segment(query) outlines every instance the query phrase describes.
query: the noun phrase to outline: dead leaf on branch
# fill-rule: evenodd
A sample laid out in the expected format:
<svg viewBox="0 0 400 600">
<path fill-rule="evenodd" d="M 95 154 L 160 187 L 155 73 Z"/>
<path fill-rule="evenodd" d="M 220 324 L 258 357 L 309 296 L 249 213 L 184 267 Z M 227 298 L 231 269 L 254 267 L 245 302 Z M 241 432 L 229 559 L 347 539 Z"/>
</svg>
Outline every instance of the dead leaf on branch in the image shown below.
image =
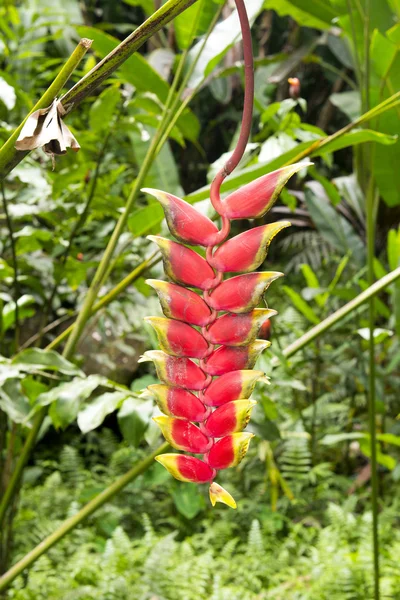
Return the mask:
<svg viewBox="0 0 400 600">
<path fill-rule="evenodd" d="M 69 147 L 76 152 L 81 148 L 76 139 L 62 120 L 62 116 L 65 114 L 61 103 L 56 98 L 50 107 L 33 112 L 27 119 L 15 144 L 15 149 L 23 151 L 27 151 L 42 147 L 46 153 L 50 155 L 54 160 L 54 155 L 64 155 Z"/>
</svg>

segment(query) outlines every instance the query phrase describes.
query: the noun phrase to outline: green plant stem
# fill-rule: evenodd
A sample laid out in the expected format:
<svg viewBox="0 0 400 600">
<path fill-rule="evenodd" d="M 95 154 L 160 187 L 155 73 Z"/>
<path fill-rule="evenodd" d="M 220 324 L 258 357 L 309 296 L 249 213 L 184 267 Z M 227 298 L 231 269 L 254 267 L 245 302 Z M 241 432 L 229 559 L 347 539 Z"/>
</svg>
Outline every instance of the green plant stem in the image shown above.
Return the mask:
<svg viewBox="0 0 400 600">
<path fill-rule="evenodd" d="M 92 44 L 91 40 L 84 38 L 83 37 L 53 82 L 31 110 L 26 117 L 0 149 L 0 178 L 4 178 L 12 169 L 15 165 L 19 163 L 28 152 L 18 152 L 15 148 L 15 143 L 26 121 L 30 114 L 39 109 L 48 107 L 61 91 L 72 74 Z M 19 159 L 15 162 L 16 157 Z"/>
<path fill-rule="evenodd" d="M 85 517 L 92 513 L 111 498 L 136 476 L 151 466 L 153 458 L 160 453 L 165 451 L 168 445 L 164 444 L 143 461 L 119 479 L 71 518 L 64 522 L 58 529 L 15 565 L 0 579 L 0 591 L 5 589 L 23 570 L 29 566 L 66 534 L 79 524 Z M 283 351 L 284 358 L 289 358 L 324 333 L 357 308 L 400 278 L 400 267 L 386 275 L 351 301 L 302 336 Z M 274 359 L 273 365 L 279 364 L 279 359 Z M 132 476 L 132 472 L 137 473 Z"/>
<path fill-rule="evenodd" d="M 360 306 L 368 301 L 380 292 L 400 278 L 400 266 L 377 281 L 349 302 L 321 322 L 284 349 L 283 354 L 284 358 L 289 358 L 327 331 Z M 275 357 L 272 362 L 275 367 L 280 362 L 278 357 Z"/>
<path fill-rule="evenodd" d="M 175 17 L 193 4 L 197 0 L 168 0 L 162 6 L 101 61 L 60 99 L 63 107 L 67 114 L 73 110 L 100 85 L 125 61 L 144 44 L 147 40 Z M 13 145 L 17 135 L 2 157 L 0 149 L 0 173 L 7 174 L 23 159 L 27 152 L 17 152 Z M 47 96 L 44 102 L 39 108 L 48 106 L 62 88 L 64 84 L 54 92 L 53 97 L 49 98 L 48 90 L 42 98 L 40 102 Z"/>
<path fill-rule="evenodd" d="M 43 418 L 39 418 L 40 413 L 36 416 L 32 427 L 29 431 L 20 455 L 11 476 L 10 480 L 1 500 L 0 505 L 0 525 L 2 524 L 8 507 L 18 485 L 24 467 L 37 438 L 43 419 L 47 412 L 43 409 L 41 410 L 44 414 Z"/>
<path fill-rule="evenodd" d="M 18 270 L 18 266 L 12 220 L 8 210 L 8 206 L 5 193 L 4 182 L 1 180 L 1 190 L 3 207 L 10 240 L 12 260 L 14 273 L 13 280 L 15 311 L 15 352 L 17 352 L 19 347 L 19 330 L 20 332 L 19 313 L 18 303 L 19 297 Z"/>
<path fill-rule="evenodd" d="M 373 554 L 374 576 L 374 596 L 375 600 L 380 600 L 379 534 L 378 527 L 378 503 L 379 495 L 376 438 L 376 412 L 375 397 L 376 393 L 375 368 L 375 342 L 374 338 L 375 318 L 375 306 L 373 295 L 369 300 L 369 333 L 368 348 L 369 352 L 368 365 L 368 426 L 370 438 L 371 452 L 371 491 L 372 513 L 372 534 Z M 371 176 L 367 191 L 366 206 L 367 257 L 367 262 L 368 282 L 370 286 L 374 284 L 375 232 L 375 188 L 373 175 Z"/>
<path fill-rule="evenodd" d="M 152 452 L 143 460 L 114 482 L 87 504 L 79 511 L 74 515 L 68 519 L 55 531 L 44 540 L 21 560 L 8 570 L 0 579 L 0 591 L 5 590 L 8 586 L 22 571 L 28 567 L 78 525 L 85 519 L 107 502 L 128 484 L 135 479 L 150 467 L 153 463 L 155 457 L 159 454 L 166 451 L 169 447 L 168 443 L 164 443 Z"/>
</svg>

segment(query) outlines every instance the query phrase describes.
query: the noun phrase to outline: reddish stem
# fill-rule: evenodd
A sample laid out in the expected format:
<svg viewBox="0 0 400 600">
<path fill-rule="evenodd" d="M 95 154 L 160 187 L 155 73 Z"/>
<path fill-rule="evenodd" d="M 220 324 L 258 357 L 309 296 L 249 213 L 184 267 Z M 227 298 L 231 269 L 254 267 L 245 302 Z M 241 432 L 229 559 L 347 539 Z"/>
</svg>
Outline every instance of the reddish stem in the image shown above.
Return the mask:
<svg viewBox="0 0 400 600">
<path fill-rule="evenodd" d="M 245 82 L 244 105 L 240 134 L 237 144 L 232 154 L 225 164 L 215 177 L 211 185 L 210 194 L 210 199 L 213 206 L 217 212 L 221 212 L 222 206 L 220 195 L 220 189 L 224 180 L 236 167 L 240 161 L 244 153 L 251 132 L 254 92 L 254 73 L 251 31 L 244 0 L 235 0 L 236 7 L 238 12 L 241 28 L 243 44 Z"/>
</svg>

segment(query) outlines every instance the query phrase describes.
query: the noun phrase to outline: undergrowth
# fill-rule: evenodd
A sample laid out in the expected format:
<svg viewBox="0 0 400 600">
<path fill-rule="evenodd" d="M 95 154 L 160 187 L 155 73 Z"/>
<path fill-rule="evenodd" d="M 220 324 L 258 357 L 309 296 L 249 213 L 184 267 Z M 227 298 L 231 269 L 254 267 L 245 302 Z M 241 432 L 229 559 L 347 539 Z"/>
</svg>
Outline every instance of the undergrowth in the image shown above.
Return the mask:
<svg viewBox="0 0 400 600">
<path fill-rule="evenodd" d="M 182 500 L 175 491 L 183 488 L 179 483 L 171 483 L 156 466 L 145 475 L 147 481 L 132 484 L 110 504 L 104 507 L 33 565 L 29 572 L 19 577 L 6 595 L 7 599 L 26 600 L 366 600 L 372 597 L 370 526 L 371 515 L 368 510 L 360 511 L 360 498 L 351 495 L 343 504 L 329 502 L 324 485 L 309 479 L 292 477 L 291 483 L 296 492 L 296 511 L 291 515 L 292 509 L 285 498 L 280 499 L 277 512 L 271 512 L 267 490 L 249 479 L 240 487 L 240 477 L 233 472 L 230 484 L 237 485 L 242 501 L 238 511 L 213 511 L 201 502 L 196 519 L 189 519 L 182 514 Z M 141 453 L 115 441 L 109 429 L 92 438 L 93 449 L 102 448 L 103 456 L 86 450 L 85 456 L 79 446 L 64 446 L 56 463 L 43 456 L 28 473 L 16 522 L 14 561 L 55 529 L 62 520 L 75 512 L 130 462 L 136 461 Z M 384 598 L 400 599 L 400 571 L 397 559 L 400 549 L 400 532 L 397 527 L 398 505 L 384 508 L 380 519 L 382 547 L 382 590 Z M 284 464 L 295 451 L 308 455 L 304 447 L 289 442 L 281 453 Z"/>
</svg>

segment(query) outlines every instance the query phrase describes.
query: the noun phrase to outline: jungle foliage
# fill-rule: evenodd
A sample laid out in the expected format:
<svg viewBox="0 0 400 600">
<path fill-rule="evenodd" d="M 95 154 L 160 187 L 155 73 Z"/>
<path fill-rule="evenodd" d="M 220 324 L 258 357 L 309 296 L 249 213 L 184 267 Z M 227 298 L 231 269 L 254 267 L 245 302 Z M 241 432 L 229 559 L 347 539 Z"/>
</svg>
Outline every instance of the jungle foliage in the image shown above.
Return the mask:
<svg viewBox="0 0 400 600">
<path fill-rule="evenodd" d="M 252 137 L 238 169 L 226 180 L 222 191 L 232 190 L 281 166 L 307 158 L 315 164 L 292 179 L 273 209 L 259 224 L 288 218 L 292 223 L 272 245 L 265 265 L 286 275 L 268 291 L 268 306 L 279 310 L 271 325 L 271 346 L 256 363 L 272 380 L 258 385 L 253 397 L 258 401 L 249 428 L 256 436 L 246 461 L 224 475 L 239 504 L 238 511 L 209 507 L 203 487 L 175 482 L 156 462 L 14 579 L 3 597 L 21 600 L 158 599 L 162 600 L 375 599 L 371 534 L 372 512 L 379 513 L 380 592 L 383 598 L 400 598 L 398 511 L 400 424 L 400 278 L 380 292 L 370 306 L 363 304 L 292 355 L 287 349 L 313 327 L 389 273 L 400 269 L 400 182 L 399 165 L 400 7 L 395 0 L 263 0 L 246 0 L 253 31 L 256 88 Z M 143 352 L 157 347 L 157 338 L 142 317 L 160 312 L 156 297 L 144 279 L 163 277 L 160 259 L 145 236 L 167 232 L 162 207 L 138 187 L 165 189 L 215 216 L 206 206 L 211 179 L 223 164 L 238 134 L 243 100 L 243 68 L 239 29 L 233 5 L 212 0 L 200 0 L 154 34 L 64 119 L 82 149 L 50 159 L 40 148 L 27 155 L 4 178 L 0 192 L 0 487 L 2 499 L 15 483 L 1 516 L 0 573 L 8 569 L 160 445 L 160 433 L 151 418 L 159 413 L 145 387 L 157 381 L 151 364 L 137 362 Z M 94 40 L 63 90 L 70 89 L 159 7 L 148 0 L 125 0 L 118 2 L 7 0 L 0 8 L 0 142 L 4 143 L 50 85 L 82 37 Z M 95 302 L 71 337 L 71 329 L 91 293 Z M 119 219 L 122 228 L 106 261 L 103 257 Z M 371 502 L 371 471 L 380 487 L 377 502 Z M 287 78 L 298 77 L 301 91 L 295 94 Z M 248 229 L 246 220 L 234 223 L 234 234 Z M 12 482 L 19 464 L 24 477 Z"/>
</svg>

